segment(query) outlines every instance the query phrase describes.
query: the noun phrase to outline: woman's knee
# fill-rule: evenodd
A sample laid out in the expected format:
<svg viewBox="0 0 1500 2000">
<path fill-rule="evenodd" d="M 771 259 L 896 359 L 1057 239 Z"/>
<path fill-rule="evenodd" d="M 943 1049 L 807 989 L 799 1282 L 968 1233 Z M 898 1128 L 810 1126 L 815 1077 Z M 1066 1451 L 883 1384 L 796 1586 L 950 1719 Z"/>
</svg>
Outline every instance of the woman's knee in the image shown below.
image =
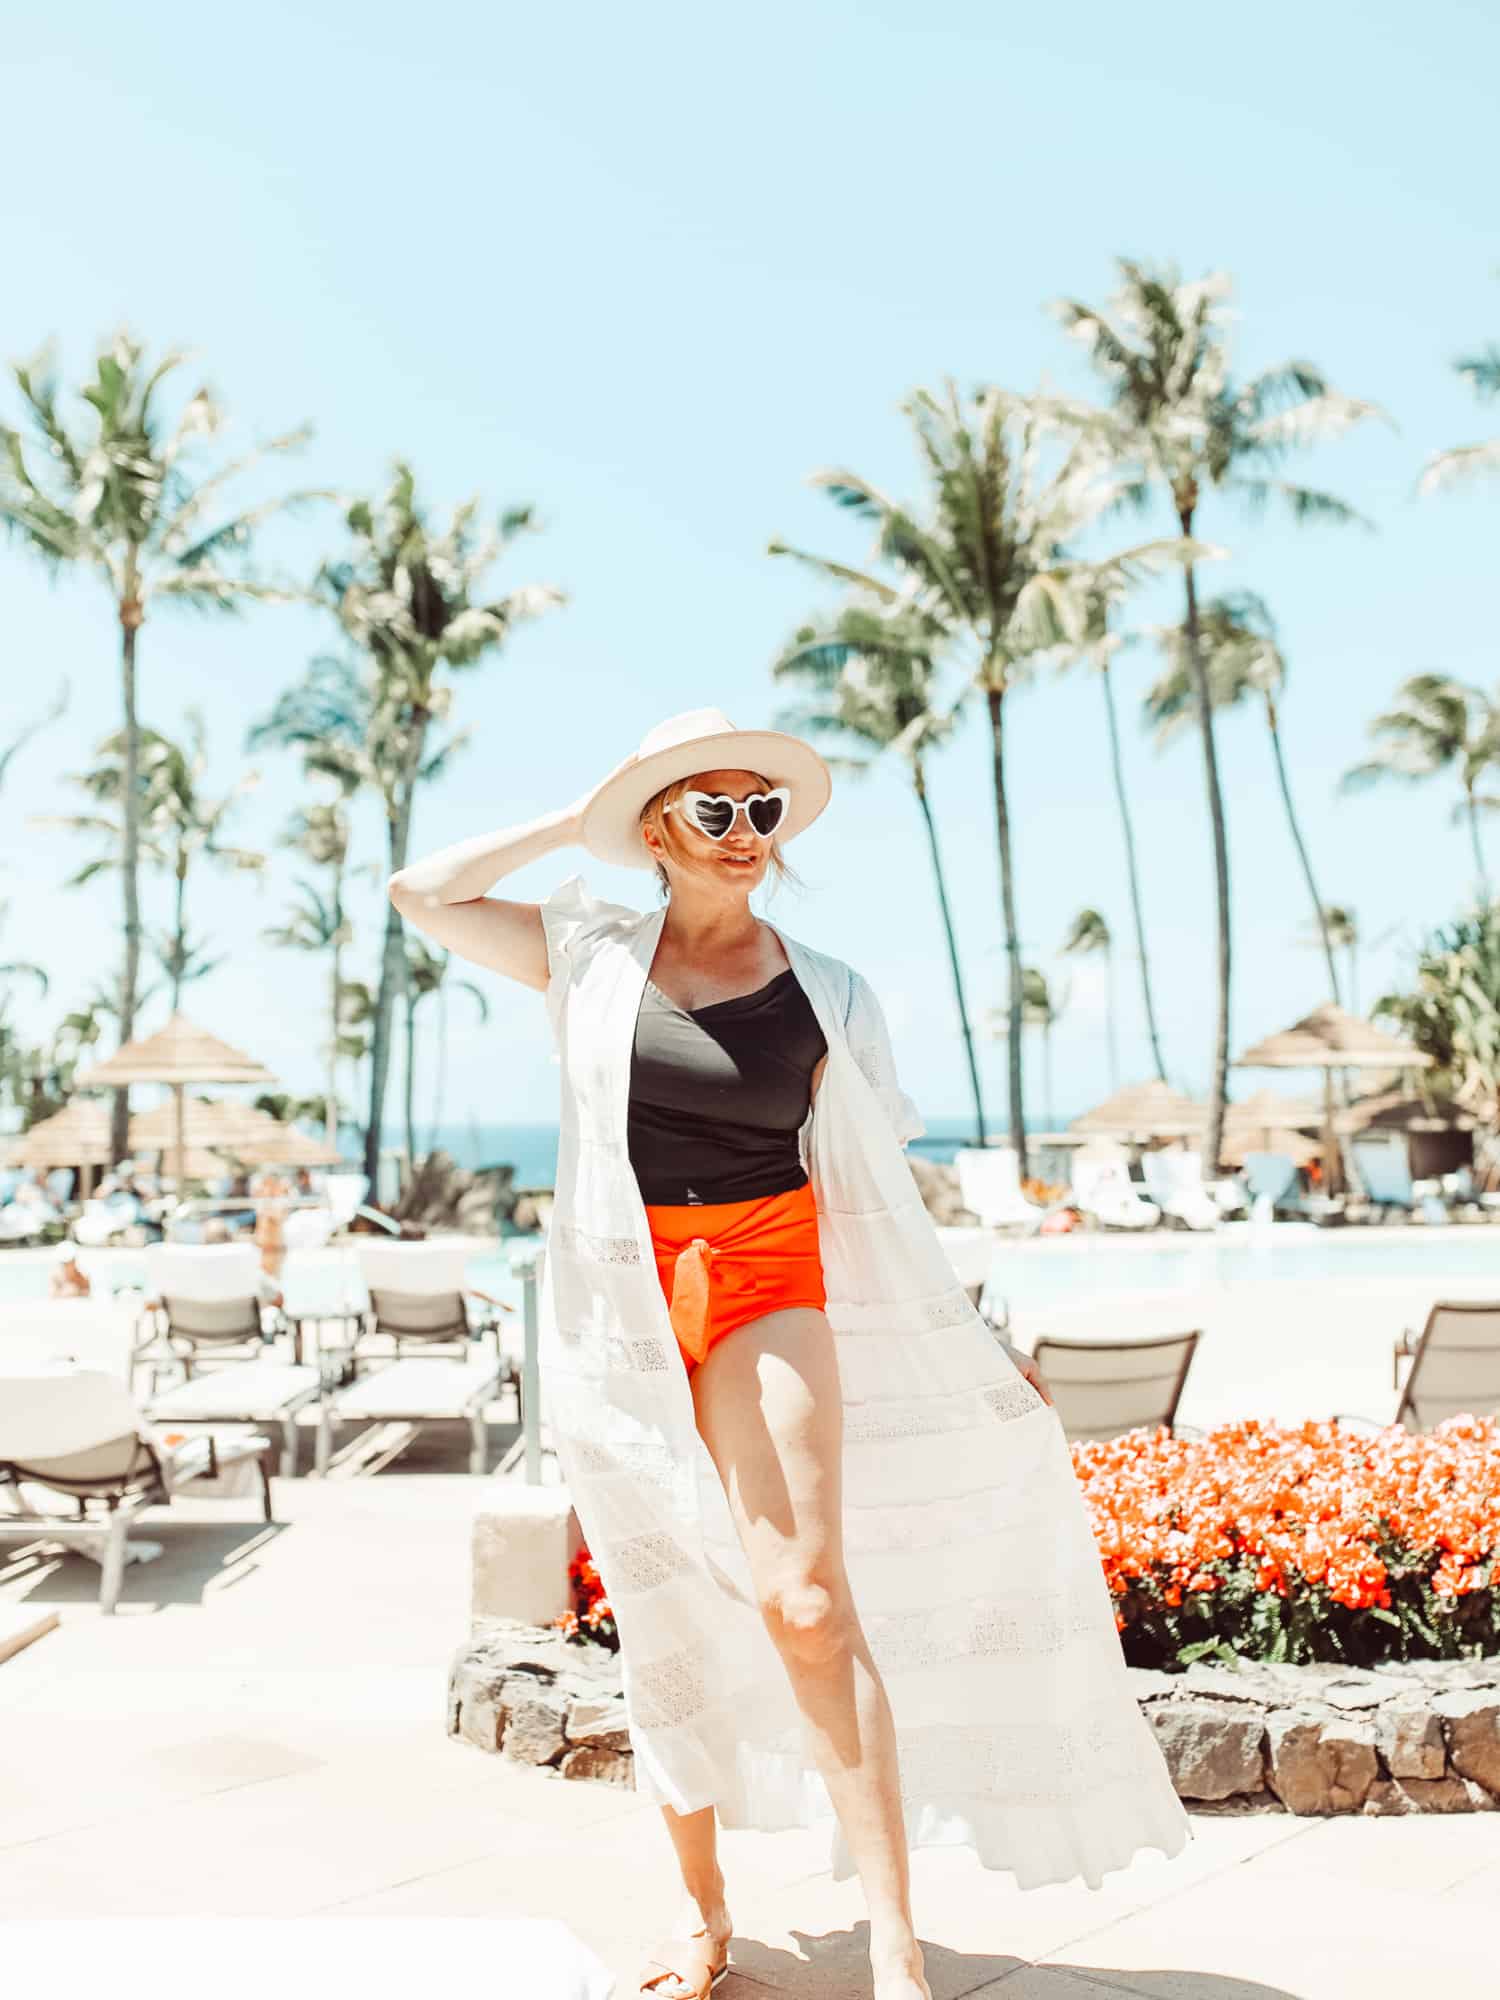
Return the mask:
<svg viewBox="0 0 1500 2000">
<path fill-rule="evenodd" d="M 810 1577 L 772 1589 L 762 1600 L 760 1612 L 775 1645 L 787 1659 L 811 1665 L 828 1664 L 851 1650 L 855 1627 L 853 1608 L 846 1589 L 833 1582 Z"/>
</svg>

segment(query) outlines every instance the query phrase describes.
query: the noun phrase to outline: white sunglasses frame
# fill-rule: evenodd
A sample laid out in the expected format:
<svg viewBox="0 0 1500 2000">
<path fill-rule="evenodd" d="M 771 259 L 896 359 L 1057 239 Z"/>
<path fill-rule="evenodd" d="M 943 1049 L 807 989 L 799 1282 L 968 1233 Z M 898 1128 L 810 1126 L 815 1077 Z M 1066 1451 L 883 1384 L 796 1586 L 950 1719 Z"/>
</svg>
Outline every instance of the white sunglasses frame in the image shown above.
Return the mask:
<svg viewBox="0 0 1500 2000">
<path fill-rule="evenodd" d="M 665 807 L 665 811 L 676 809 L 694 830 L 717 844 L 727 838 L 734 828 L 740 812 L 744 811 L 746 823 L 754 837 L 763 841 L 773 840 L 784 824 L 790 807 L 791 795 L 789 786 L 778 786 L 769 791 L 752 793 L 742 800 L 734 800 L 724 794 L 712 794 L 692 789 L 686 791 Z M 692 801 L 729 804 L 734 808 L 729 823 L 721 834 L 714 834 L 700 824 L 692 808 Z M 782 806 L 781 818 L 769 834 L 763 834 L 755 827 L 748 810 L 750 804 L 779 798 Z"/>
</svg>

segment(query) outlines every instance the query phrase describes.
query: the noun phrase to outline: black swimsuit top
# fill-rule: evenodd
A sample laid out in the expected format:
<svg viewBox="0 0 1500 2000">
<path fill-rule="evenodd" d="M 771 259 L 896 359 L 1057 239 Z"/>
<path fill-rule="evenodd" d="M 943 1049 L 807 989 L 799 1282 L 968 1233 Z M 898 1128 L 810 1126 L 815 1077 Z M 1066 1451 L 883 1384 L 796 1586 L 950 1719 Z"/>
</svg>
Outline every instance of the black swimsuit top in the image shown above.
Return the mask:
<svg viewBox="0 0 1500 2000">
<path fill-rule="evenodd" d="M 797 1138 L 810 1108 L 812 1071 L 826 1052 L 826 1041 L 801 984 L 790 967 L 755 992 L 687 1010 L 647 981 L 637 1019 L 631 1066 L 627 1137 L 629 1156 L 646 1205 L 735 1202 L 788 1192 L 806 1183 Z"/>
</svg>

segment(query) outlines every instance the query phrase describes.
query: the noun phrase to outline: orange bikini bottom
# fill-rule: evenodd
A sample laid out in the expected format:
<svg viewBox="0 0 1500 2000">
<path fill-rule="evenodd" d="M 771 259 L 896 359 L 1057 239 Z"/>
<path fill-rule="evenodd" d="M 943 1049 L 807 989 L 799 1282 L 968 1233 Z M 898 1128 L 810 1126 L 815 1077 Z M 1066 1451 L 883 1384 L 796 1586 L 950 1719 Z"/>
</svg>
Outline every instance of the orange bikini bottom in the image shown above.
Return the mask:
<svg viewBox="0 0 1500 2000">
<path fill-rule="evenodd" d="M 826 1296 L 817 1227 L 817 1211 L 810 1183 L 787 1192 L 738 1202 L 712 1204 L 646 1205 L 660 1283 L 668 1302 L 671 1321 L 689 1376 L 716 1342 L 748 1322 L 770 1312 L 795 1307 L 825 1308 Z"/>
</svg>

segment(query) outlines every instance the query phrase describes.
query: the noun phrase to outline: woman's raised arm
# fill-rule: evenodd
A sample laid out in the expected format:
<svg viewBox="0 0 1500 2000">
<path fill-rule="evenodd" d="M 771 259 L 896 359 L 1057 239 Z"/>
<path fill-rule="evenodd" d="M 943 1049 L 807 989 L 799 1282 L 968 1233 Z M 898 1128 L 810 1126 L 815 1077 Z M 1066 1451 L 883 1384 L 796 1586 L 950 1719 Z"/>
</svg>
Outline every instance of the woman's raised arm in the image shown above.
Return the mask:
<svg viewBox="0 0 1500 2000">
<path fill-rule="evenodd" d="M 495 970 L 542 991 L 549 983 L 548 958 L 539 904 L 487 897 L 489 885 L 531 861 L 576 842 L 587 795 L 572 805 L 534 821 L 466 839 L 406 866 L 388 879 L 387 893 L 404 920 L 470 962 Z"/>
</svg>

